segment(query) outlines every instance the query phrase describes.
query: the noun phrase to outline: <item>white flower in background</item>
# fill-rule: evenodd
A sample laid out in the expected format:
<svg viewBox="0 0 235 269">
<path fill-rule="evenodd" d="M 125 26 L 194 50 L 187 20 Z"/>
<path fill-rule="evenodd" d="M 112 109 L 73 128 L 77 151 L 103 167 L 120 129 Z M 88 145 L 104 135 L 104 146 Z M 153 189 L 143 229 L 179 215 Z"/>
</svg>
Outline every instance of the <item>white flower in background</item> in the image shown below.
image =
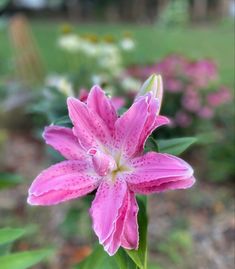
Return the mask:
<svg viewBox="0 0 235 269">
<path fill-rule="evenodd" d="M 59 37 L 58 42 L 58 46 L 63 49 L 70 52 L 78 52 L 80 48 L 80 39 L 77 35 L 73 34 L 67 34 Z"/>
<path fill-rule="evenodd" d="M 142 83 L 138 80 L 131 77 L 125 77 L 121 82 L 121 86 L 122 86 L 124 90 L 129 91 L 139 91 L 140 88 Z"/>
<path fill-rule="evenodd" d="M 101 43 L 99 47 L 98 63 L 100 66 L 101 67 L 107 69 L 110 73 L 114 73 L 116 74 L 120 72 L 121 66 L 121 55 L 119 50 L 117 46 L 113 44 L 103 43 Z"/>
<path fill-rule="evenodd" d="M 59 47 L 69 52 L 76 53 L 80 52 L 82 54 L 89 57 L 94 57 L 98 55 L 100 49 L 98 43 L 95 43 L 90 41 L 86 39 L 84 39 L 75 34 L 65 34 L 67 35 L 63 35 L 59 38 L 58 43 Z"/>
<path fill-rule="evenodd" d="M 106 83 L 108 82 L 108 78 L 107 74 L 93 74 L 91 78 L 92 84 L 97 85 L 103 85 L 101 84 Z"/>
<path fill-rule="evenodd" d="M 46 80 L 46 85 L 50 87 L 54 87 L 58 89 L 58 91 L 62 93 L 67 96 L 74 96 L 74 91 L 72 85 L 66 77 L 58 75 L 50 75 Z"/>
<path fill-rule="evenodd" d="M 119 51 L 118 47 L 114 44 L 109 43 L 105 43 L 101 42 L 103 43 L 98 43 L 100 44 L 99 48 L 101 56 L 103 54 L 113 56 L 111 55 L 115 54 L 119 53 Z"/>
<path fill-rule="evenodd" d="M 67 34 L 61 36 L 58 41 L 58 45 L 63 49 L 69 52 L 76 53 L 80 53 L 85 56 L 95 59 L 97 65 L 102 68 L 107 70 L 110 74 L 118 74 L 121 69 L 121 55 L 120 50 L 118 46 L 114 44 L 103 42 L 99 43 L 90 41 L 88 39 L 82 38 L 77 35 L 73 34 Z"/>
<path fill-rule="evenodd" d="M 100 74 L 93 74 L 91 78 L 92 84 L 97 85 L 103 86 L 102 87 L 105 91 L 107 95 L 111 97 L 116 90 L 115 91 L 115 87 L 111 86 L 110 78 L 107 73 L 104 73 Z"/>
<path fill-rule="evenodd" d="M 133 39 L 129 37 L 127 37 L 123 38 L 120 42 L 120 47 L 123 49 L 121 50 L 129 51 L 133 50 L 135 47 L 135 43 Z"/>
<path fill-rule="evenodd" d="M 94 43 L 84 39 L 80 39 L 80 49 L 79 47 L 80 52 L 84 54 L 89 57 L 96 57 L 98 55 L 99 51 L 99 47 L 97 43 Z"/>
<path fill-rule="evenodd" d="M 68 80 L 64 78 L 65 79 L 60 80 L 58 87 L 59 91 L 63 93 L 67 96 L 74 96 L 74 93 L 72 85 Z"/>
<path fill-rule="evenodd" d="M 116 73 L 116 71 L 120 70 L 119 57 L 113 56 L 114 57 L 110 57 L 106 55 L 107 56 L 104 56 L 98 60 L 98 63 L 100 66 L 101 67 L 108 70 L 111 73 Z"/>
<path fill-rule="evenodd" d="M 82 38 L 75 34 L 65 34 L 61 36 L 60 36 L 58 40 L 58 46 L 63 49 L 69 52 L 76 53 L 80 52 L 86 56 L 90 57 L 94 57 L 98 55 L 99 53 L 99 47 L 98 43 L 92 42 L 84 38 Z"/>
</svg>

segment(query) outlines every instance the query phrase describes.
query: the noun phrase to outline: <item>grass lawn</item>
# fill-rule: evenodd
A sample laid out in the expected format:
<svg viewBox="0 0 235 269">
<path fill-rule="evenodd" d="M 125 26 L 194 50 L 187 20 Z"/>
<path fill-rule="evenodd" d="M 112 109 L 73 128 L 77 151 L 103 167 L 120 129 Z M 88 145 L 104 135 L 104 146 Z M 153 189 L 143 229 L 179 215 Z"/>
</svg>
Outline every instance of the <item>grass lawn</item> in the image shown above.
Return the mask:
<svg viewBox="0 0 235 269">
<path fill-rule="evenodd" d="M 76 25 L 75 30 L 79 33 L 95 33 L 99 35 L 110 34 L 120 37 L 124 31 L 131 31 L 137 42 L 138 46 L 131 59 L 126 59 L 126 64 L 133 63 L 149 63 L 157 60 L 170 53 L 177 52 L 195 58 L 207 57 L 212 58 L 217 62 L 223 83 L 233 86 L 234 82 L 234 35 L 232 25 L 197 28 L 189 28 L 180 30 L 176 29 L 160 29 L 156 26 L 139 25 L 101 24 Z M 60 57 L 60 52 L 56 47 L 56 41 L 59 31 L 59 25 L 54 23 L 33 22 L 32 26 L 34 35 L 39 47 L 46 68 L 50 71 L 64 71 L 63 57 Z M 11 52 L 7 31 L 5 30 L 0 30 L 0 72 L 5 69 L 3 64 L 7 58 L 9 64 Z"/>
</svg>

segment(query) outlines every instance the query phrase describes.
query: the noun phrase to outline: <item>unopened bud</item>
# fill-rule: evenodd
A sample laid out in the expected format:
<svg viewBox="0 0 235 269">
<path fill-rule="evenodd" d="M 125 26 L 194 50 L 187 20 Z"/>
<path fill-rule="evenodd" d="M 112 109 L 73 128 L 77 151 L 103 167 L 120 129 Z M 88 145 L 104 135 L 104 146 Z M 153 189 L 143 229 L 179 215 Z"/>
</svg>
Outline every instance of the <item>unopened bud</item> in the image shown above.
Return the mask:
<svg viewBox="0 0 235 269">
<path fill-rule="evenodd" d="M 163 84 L 161 75 L 152 74 L 146 81 L 145 81 L 140 90 L 138 96 L 142 96 L 149 92 L 152 92 L 153 96 L 158 99 L 159 103 L 159 107 L 157 113 L 158 114 L 159 114 L 162 101 L 163 95 Z"/>
</svg>

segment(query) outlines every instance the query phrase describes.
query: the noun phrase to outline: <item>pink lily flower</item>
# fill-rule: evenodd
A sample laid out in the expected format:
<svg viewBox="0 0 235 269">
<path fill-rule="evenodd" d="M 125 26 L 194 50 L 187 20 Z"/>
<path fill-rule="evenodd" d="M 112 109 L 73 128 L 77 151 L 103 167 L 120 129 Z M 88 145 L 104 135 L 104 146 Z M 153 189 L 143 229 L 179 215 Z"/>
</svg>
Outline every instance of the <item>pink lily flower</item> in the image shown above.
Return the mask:
<svg viewBox="0 0 235 269">
<path fill-rule="evenodd" d="M 116 97 L 111 97 L 111 100 L 112 104 L 116 110 L 118 110 L 122 108 L 125 104 L 125 100 L 124 98 L 119 96 L 114 96 Z M 81 89 L 80 92 L 78 99 L 83 102 L 86 102 L 89 94 L 89 91 L 85 89 Z"/>
<path fill-rule="evenodd" d="M 45 129 L 44 136 L 46 142 L 62 154 L 67 160 L 54 165 L 45 170 L 36 177 L 29 190 L 28 203 L 32 205 L 40 205 L 47 206 L 56 204 L 81 197 L 97 189 L 96 194 L 91 206 L 90 213 L 93 224 L 93 228 L 101 243 L 109 255 L 114 255 L 120 246 L 127 249 L 137 249 L 139 240 L 137 219 L 138 209 L 135 193 L 142 194 L 149 194 L 176 189 L 183 189 L 191 187 L 195 181 L 192 167 L 180 158 L 171 155 L 153 152 L 143 154 L 144 143 L 154 129 L 170 122 L 166 117 L 159 116 L 157 112 L 160 105 L 158 101 L 151 92 L 137 98 L 131 107 L 119 118 L 111 101 L 98 86 L 94 86 L 89 93 L 86 104 L 77 99 L 71 97 L 67 100 L 69 115 L 74 127 L 72 129 L 59 126 L 50 126 Z"/>
</svg>

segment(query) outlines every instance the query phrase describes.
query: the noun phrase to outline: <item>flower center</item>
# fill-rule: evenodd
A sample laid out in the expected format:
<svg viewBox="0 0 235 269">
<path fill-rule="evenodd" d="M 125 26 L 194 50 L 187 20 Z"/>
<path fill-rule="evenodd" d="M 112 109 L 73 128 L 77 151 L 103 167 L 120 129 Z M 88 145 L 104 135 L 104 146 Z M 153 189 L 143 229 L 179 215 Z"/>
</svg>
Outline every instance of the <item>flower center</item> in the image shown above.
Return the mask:
<svg viewBox="0 0 235 269">
<path fill-rule="evenodd" d="M 118 173 L 126 171 L 130 171 L 130 169 L 128 166 L 121 163 L 121 154 L 118 154 L 114 157 L 108 154 L 106 154 L 94 148 L 90 148 L 87 153 L 91 156 L 92 156 L 92 160 L 94 168 L 98 175 L 103 176 L 110 174 L 112 181 L 115 181 L 116 177 Z"/>
<path fill-rule="evenodd" d="M 114 182 L 116 178 L 118 173 L 128 171 L 130 171 L 130 168 L 128 166 L 122 165 L 121 166 L 117 166 L 117 169 L 116 169 L 112 171 L 111 172 L 111 180 Z"/>
</svg>

